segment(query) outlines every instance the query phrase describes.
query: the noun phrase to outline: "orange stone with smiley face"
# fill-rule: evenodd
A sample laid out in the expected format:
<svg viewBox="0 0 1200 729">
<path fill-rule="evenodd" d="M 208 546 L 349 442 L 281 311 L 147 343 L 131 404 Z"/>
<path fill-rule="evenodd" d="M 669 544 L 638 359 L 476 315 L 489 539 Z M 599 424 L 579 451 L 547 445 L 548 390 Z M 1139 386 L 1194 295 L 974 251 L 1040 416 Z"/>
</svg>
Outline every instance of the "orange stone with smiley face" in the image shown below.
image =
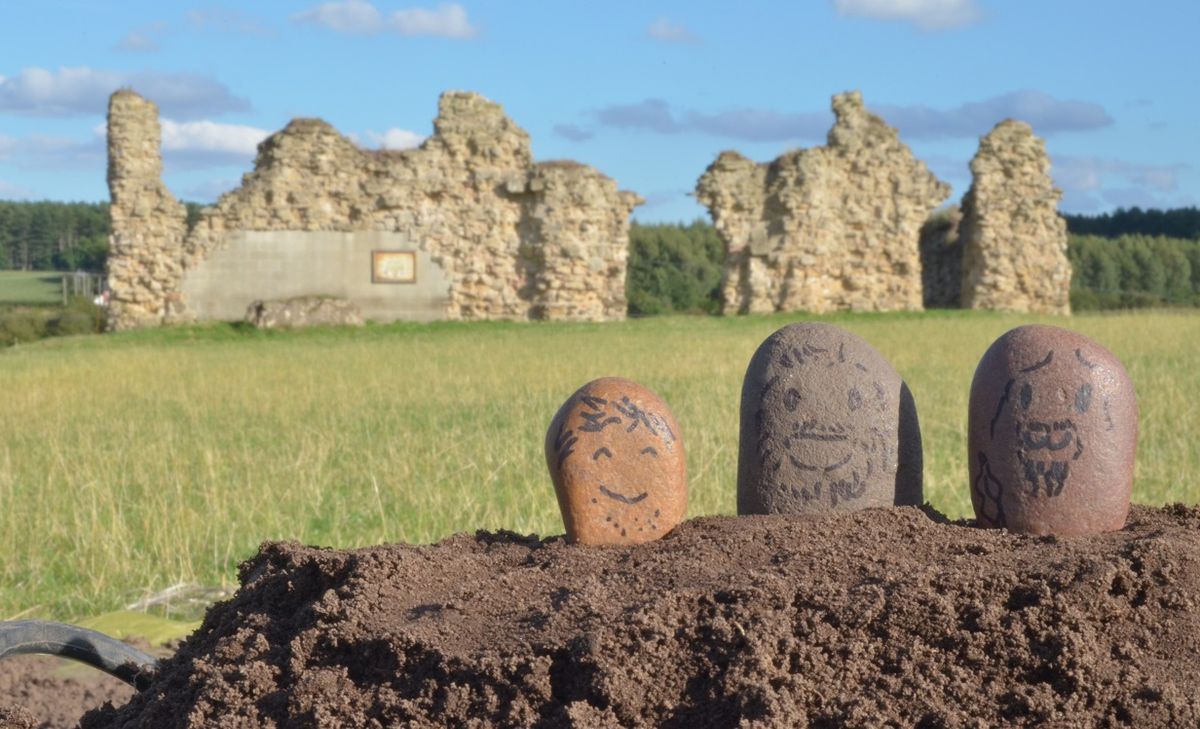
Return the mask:
<svg viewBox="0 0 1200 729">
<path fill-rule="evenodd" d="M 1029 325 L 1016 328 L 999 337 L 982 357 L 971 385 L 968 430 L 969 479 L 977 522 L 984 527 L 1002 527 L 1014 532 L 1043 535 L 1076 536 L 1121 529 L 1125 524 L 1130 504 L 1138 425 L 1137 403 L 1132 383 L 1120 361 L 1110 351 L 1081 334 L 1054 326 Z"/>
<path fill-rule="evenodd" d="M 688 491 L 685 457 L 678 424 L 664 401 L 647 387 L 623 378 L 601 378 L 588 383 L 575 392 L 560 408 L 546 433 L 545 454 L 562 514 L 568 541 L 592 545 L 631 545 L 658 539 L 682 521 L 686 512 Z"/>
</svg>

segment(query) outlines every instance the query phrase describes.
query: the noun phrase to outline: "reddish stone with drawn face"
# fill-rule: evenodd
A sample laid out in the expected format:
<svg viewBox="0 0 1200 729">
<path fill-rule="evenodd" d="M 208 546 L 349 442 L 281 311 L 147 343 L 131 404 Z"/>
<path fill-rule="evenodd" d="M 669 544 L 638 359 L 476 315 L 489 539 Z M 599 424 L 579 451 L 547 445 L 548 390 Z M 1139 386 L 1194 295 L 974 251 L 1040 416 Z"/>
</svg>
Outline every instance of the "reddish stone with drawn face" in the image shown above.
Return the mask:
<svg viewBox="0 0 1200 729">
<path fill-rule="evenodd" d="M 968 450 L 972 500 L 978 524 L 988 527 L 1003 527 L 1014 532 L 1045 535 L 1075 536 L 1122 529 L 1129 509 L 1137 434 L 1137 405 L 1133 386 L 1123 366 L 1110 351 L 1081 334 L 1052 326 L 1028 325 L 1008 331 L 992 344 L 978 365 L 970 392 Z"/>
<path fill-rule="evenodd" d="M 548 467 L 553 480 L 569 541 L 593 545 L 622 545 L 642 543 L 658 539 L 682 521 L 686 512 L 688 492 L 685 457 L 678 424 L 665 402 L 647 387 L 623 378 L 602 378 L 585 384 L 562 405 L 548 429 L 545 446 Z"/>
<path fill-rule="evenodd" d="M 922 447 L 914 399 L 898 373 L 882 355 L 857 335 L 832 325 L 812 322 L 787 325 L 766 339 L 752 357 L 743 383 L 738 470 L 738 514 L 814 513 L 922 503 Z"/>
</svg>

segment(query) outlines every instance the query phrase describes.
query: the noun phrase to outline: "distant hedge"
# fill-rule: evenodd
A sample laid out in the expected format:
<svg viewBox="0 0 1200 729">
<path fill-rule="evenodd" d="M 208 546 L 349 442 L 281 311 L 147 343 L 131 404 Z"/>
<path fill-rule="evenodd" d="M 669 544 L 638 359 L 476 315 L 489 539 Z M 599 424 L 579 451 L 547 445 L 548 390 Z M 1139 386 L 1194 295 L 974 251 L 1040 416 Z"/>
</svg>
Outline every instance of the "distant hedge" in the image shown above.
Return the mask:
<svg viewBox="0 0 1200 729">
<path fill-rule="evenodd" d="M 1072 307 L 1076 310 L 1149 307 L 1154 306 L 1200 306 L 1200 240 L 1188 240 L 1158 236 L 1127 235 L 1111 238 L 1095 236 L 1073 235 L 1069 237 L 1068 253 L 1073 269 L 1071 292 Z"/>
</svg>

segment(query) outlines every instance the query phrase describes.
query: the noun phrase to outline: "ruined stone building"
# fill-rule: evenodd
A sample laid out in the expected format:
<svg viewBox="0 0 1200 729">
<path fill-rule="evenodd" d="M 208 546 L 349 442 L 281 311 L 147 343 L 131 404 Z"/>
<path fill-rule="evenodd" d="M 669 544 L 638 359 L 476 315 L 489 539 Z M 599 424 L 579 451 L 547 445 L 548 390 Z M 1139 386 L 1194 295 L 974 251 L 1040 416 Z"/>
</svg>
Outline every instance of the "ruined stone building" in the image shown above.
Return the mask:
<svg viewBox="0 0 1200 729">
<path fill-rule="evenodd" d="M 1066 226 L 1056 209 L 1060 194 L 1049 177 L 1049 161 L 1042 142 L 1024 122 L 1004 121 L 983 138 L 971 166 L 974 181 L 960 206 L 930 221 L 929 214 L 947 197 L 950 187 L 936 179 L 899 139 L 897 132 L 864 108 L 860 93 L 848 92 L 832 98 L 836 121 L 825 146 L 791 151 L 766 164 L 757 164 L 734 152 L 723 152 L 697 182 L 696 197 L 707 206 L 727 249 L 723 287 L 725 313 L 852 310 L 919 310 L 926 306 L 959 306 L 1025 312 L 1069 314 L 1070 265 L 1066 257 Z"/>
<path fill-rule="evenodd" d="M 298 119 L 260 144 L 254 170 L 189 227 L 185 209 L 163 185 L 157 106 L 131 91 L 117 91 L 110 99 L 108 122 L 109 181 L 113 235 L 109 260 L 110 328 L 119 329 L 201 319 L 241 320 L 252 301 L 323 295 L 350 300 L 370 319 L 538 319 L 611 320 L 624 318 L 629 214 L 642 200 L 592 168 L 571 162 L 533 162 L 528 134 L 510 121 L 499 105 L 473 93 L 450 92 L 441 96 L 434 132 L 417 150 L 365 152 L 320 119 Z"/>
<path fill-rule="evenodd" d="M 1049 175 L 1050 163 L 1043 141 L 1034 135 L 1029 124 L 1011 119 L 1000 122 L 982 140 L 970 165 L 973 181 L 962 202 L 962 219 L 958 232 L 962 252 L 961 273 L 961 304 L 964 308 L 1000 310 L 1024 313 L 1070 314 L 1071 265 L 1067 257 L 1067 225 L 1056 209 L 1062 193 L 1054 187 Z"/>
<path fill-rule="evenodd" d="M 801 310 L 818 313 L 836 310 L 890 311 L 922 309 L 922 285 L 918 241 L 925 218 L 949 195 L 950 187 L 936 178 L 901 142 L 896 131 L 865 109 L 858 91 L 835 95 L 832 104 L 836 119 L 825 146 L 791 151 L 766 164 L 757 164 L 734 152 L 723 152 L 698 181 L 696 198 L 709 208 L 714 224 L 727 247 L 723 288 L 725 313 L 792 311 Z"/>
</svg>

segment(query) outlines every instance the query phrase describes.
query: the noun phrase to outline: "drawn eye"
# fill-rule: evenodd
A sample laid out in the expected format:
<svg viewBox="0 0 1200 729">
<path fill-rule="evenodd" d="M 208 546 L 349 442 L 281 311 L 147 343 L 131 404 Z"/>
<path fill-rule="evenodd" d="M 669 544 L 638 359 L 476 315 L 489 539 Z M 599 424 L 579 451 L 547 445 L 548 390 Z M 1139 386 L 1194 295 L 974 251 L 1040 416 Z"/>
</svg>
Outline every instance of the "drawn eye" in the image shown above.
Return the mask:
<svg viewBox="0 0 1200 729">
<path fill-rule="evenodd" d="M 655 448 L 648 446 L 642 450 L 640 454 L 643 455 L 648 454 L 656 458 L 659 456 Z"/>
<path fill-rule="evenodd" d="M 1075 410 L 1079 413 L 1086 413 L 1089 408 L 1092 395 L 1092 388 L 1090 384 L 1084 383 L 1078 388 L 1075 399 Z"/>
<path fill-rule="evenodd" d="M 1022 387 L 1019 395 L 1021 404 L 1024 409 L 1028 409 L 1032 401 L 1033 394 L 1031 385 L 1029 383 L 1025 383 Z"/>
<path fill-rule="evenodd" d="M 593 455 L 593 460 L 598 460 L 602 455 L 611 458 L 612 454 L 610 450 L 606 447 L 602 446 L 595 451 Z"/>
<path fill-rule="evenodd" d="M 790 388 L 784 393 L 783 403 L 788 412 L 795 412 L 801 398 L 799 391 L 795 388 Z"/>
<path fill-rule="evenodd" d="M 857 410 L 862 404 L 862 393 L 855 387 L 849 391 L 848 398 L 848 406 L 851 411 Z"/>
</svg>

